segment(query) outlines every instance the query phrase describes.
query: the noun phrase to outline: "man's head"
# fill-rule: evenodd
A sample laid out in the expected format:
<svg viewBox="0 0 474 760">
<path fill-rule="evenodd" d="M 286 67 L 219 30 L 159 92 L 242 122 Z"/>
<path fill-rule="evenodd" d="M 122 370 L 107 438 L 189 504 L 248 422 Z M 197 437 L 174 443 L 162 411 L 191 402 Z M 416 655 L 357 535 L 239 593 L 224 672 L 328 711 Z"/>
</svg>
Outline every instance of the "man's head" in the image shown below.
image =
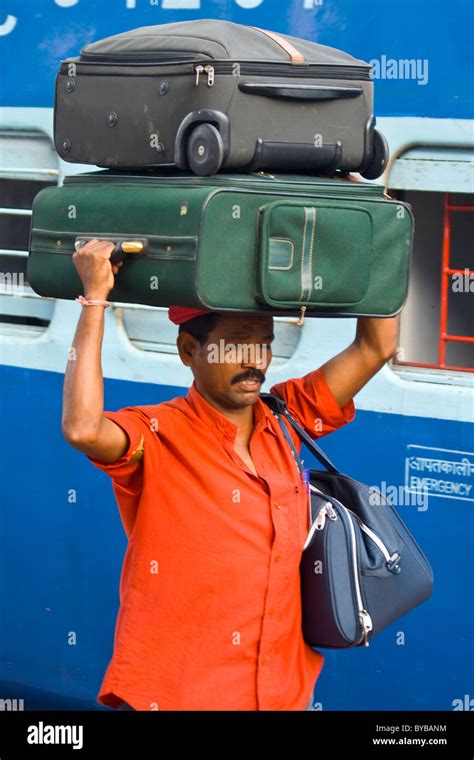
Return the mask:
<svg viewBox="0 0 474 760">
<path fill-rule="evenodd" d="M 183 363 L 191 368 L 198 390 L 204 395 L 211 398 L 225 409 L 236 410 L 255 404 L 265 378 L 265 373 L 271 361 L 271 344 L 274 337 L 272 315 L 245 316 L 208 312 L 180 322 L 177 343 L 179 353 Z M 258 381 L 251 386 L 242 381 Z"/>
</svg>

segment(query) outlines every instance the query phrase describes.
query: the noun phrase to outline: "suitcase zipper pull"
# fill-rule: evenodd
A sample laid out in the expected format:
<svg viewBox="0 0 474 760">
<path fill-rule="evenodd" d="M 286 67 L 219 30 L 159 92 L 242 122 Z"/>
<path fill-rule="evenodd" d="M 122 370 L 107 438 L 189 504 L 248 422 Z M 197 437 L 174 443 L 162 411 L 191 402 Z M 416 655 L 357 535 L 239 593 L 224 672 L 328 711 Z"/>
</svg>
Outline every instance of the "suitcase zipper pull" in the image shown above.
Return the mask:
<svg viewBox="0 0 474 760">
<path fill-rule="evenodd" d="M 199 83 L 199 76 L 200 74 L 204 69 L 205 68 L 201 65 L 196 65 L 195 67 L 196 77 L 196 82 L 195 80 L 196 87 Z"/>
<path fill-rule="evenodd" d="M 208 86 L 212 86 L 214 83 L 214 67 L 211 65 L 207 65 L 204 67 L 201 65 L 195 65 L 196 79 L 196 83 L 195 81 L 196 87 L 199 83 L 199 79 L 201 72 L 205 71 L 207 74 L 207 82 Z"/>
<path fill-rule="evenodd" d="M 204 67 L 204 69 L 208 76 L 207 82 L 208 86 L 212 86 L 214 83 L 214 68 L 212 65 L 208 65 Z"/>
</svg>

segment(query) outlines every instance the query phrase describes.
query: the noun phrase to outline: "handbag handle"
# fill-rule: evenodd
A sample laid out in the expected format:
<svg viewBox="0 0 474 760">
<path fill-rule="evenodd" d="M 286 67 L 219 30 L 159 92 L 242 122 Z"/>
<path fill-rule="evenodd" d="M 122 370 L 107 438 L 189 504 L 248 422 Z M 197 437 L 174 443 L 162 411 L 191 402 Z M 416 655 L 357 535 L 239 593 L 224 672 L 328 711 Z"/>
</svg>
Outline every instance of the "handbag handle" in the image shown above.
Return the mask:
<svg viewBox="0 0 474 760">
<path fill-rule="evenodd" d="M 279 414 L 285 417 L 294 429 L 300 438 L 306 445 L 320 463 L 330 472 L 337 473 L 337 469 L 325 454 L 310 437 L 306 432 L 290 414 L 287 409 L 285 401 L 275 394 L 267 393 L 260 393 L 259 397 L 265 403 L 276 413 L 277 418 L 285 436 L 289 443 L 296 461 L 298 467 L 301 473 L 302 467 L 301 462 L 286 425 L 280 419 Z"/>
</svg>

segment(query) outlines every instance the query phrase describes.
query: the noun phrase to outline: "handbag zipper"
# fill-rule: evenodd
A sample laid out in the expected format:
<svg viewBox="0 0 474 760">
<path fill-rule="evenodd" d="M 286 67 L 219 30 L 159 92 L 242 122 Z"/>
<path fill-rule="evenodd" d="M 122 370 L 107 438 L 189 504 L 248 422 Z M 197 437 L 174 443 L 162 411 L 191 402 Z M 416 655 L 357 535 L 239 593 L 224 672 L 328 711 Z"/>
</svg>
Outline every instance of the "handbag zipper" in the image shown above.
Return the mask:
<svg viewBox="0 0 474 760">
<path fill-rule="evenodd" d="M 384 556 L 386 561 L 387 566 L 390 571 L 395 573 L 399 573 L 401 569 L 397 562 L 400 558 L 400 554 L 397 552 L 390 553 L 386 546 L 373 530 L 367 526 L 355 512 L 346 507 L 346 508 L 358 521 L 363 532 L 365 532 L 378 547 Z"/>
<path fill-rule="evenodd" d="M 326 517 L 328 517 L 333 521 L 337 519 L 337 514 L 330 502 L 326 502 L 322 509 L 320 510 L 314 523 L 317 530 L 321 530 L 324 528 Z"/>
<path fill-rule="evenodd" d="M 316 518 L 311 525 L 309 532 L 302 550 L 304 551 L 311 541 L 314 533 L 317 530 L 323 530 L 325 523 L 327 517 L 332 520 L 337 520 L 337 514 L 330 502 L 326 502 L 320 510 Z M 310 484 L 310 488 L 312 487 Z"/>
<path fill-rule="evenodd" d="M 348 518 L 350 529 L 352 553 L 353 571 L 353 575 L 356 594 L 358 607 L 359 620 L 361 628 L 361 634 L 358 640 L 353 643 L 356 645 L 362 644 L 365 646 L 369 646 L 368 637 L 368 633 L 372 630 L 373 626 L 372 620 L 364 605 L 360 583 L 358 568 L 358 562 L 357 545 L 354 526 L 349 513 Z M 321 495 L 326 496 L 326 495 L 310 483 L 310 489 Z M 337 500 L 337 505 L 348 513 L 352 512 Z M 327 513 L 327 502 L 323 508 Z M 329 519 L 337 519 L 337 512 L 335 517 Z M 325 517 L 323 517 L 323 525 L 324 528 Z M 331 508 L 335 511 L 331 503 Z"/>
<path fill-rule="evenodd" d="M 349 508 L 341 505 L 357 519 L 363 532 L 370 537 L 370 538 L 377 546 L 385 558 L 387 566 L 390 571 L 398 574 L 401 569 L 397 562 L 400 558 L 400 553 L 395 551 L 391 554 L 386 546 L 375 532 L 363 522 L 359 515 Z M 315 490 L 317 490 L 314 486 L 310 486 Z M 322 526 L 324 526 L 324 520 Z M 320 514 L 319 512 L 318 519 Z"/>
<path fill-rule="evenodd" d="M 359 607 L 359 619 L 362 631 L 359 640 L 355 643 L 356 645 L 363 644 L 363 646 L 369 646 L 368 633 L 372 630 L 373 626 L 372 620 L 363 603 L 358 570 L 357 557 L 357 546 L 354 527 L 353 523 L 349 516 L 351 535 L 353 550 L 352 554 L 355 584 Z"/>
</svg>

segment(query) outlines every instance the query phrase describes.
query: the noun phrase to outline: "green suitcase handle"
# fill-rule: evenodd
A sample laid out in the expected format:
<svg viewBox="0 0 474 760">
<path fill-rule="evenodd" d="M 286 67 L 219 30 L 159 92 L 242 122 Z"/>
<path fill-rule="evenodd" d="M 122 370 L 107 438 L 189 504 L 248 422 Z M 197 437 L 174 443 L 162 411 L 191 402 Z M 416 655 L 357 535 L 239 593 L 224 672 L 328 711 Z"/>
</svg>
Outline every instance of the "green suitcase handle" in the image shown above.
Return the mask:
<svg viewBox="0 0 474 760">
<path fill-rule="evenodd" d="M 96 237 L 97 240 L 105 240 L 116 244 L 111 254 L 110 259 L 112 265 L 115 265 L 126 258 L 127 254 L 145 253 L 147 248 L 147 241 L 143 239 L 125 240 L 106 237 Z M 75 241 L 75 247 L 76 251 L 82 247 L 93 238 L 78 237 Z"/>
</svg>

